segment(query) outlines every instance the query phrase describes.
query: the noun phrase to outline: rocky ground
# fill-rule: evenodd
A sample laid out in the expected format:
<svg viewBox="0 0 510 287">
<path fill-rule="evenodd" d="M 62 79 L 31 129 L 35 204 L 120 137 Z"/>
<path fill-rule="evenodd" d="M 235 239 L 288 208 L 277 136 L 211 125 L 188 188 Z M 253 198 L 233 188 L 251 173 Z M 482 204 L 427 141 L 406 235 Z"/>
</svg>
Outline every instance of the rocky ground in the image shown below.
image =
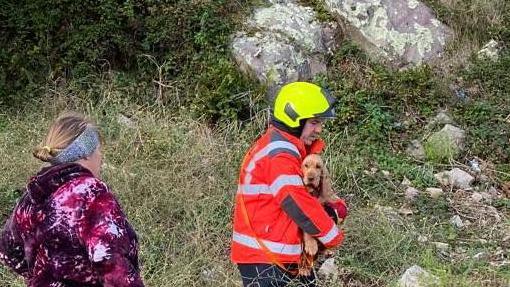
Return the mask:
<svg viewBox="0 0 510 287">
<path fill-rule="evenodd" d="M 318 1 L 270 1 L 264 6 L 254 10 L 243 31 L 234 35 L 232 44 L 234 57 L 241 70 L 269 87 L 270 92 L 288 81 L 316 79 L 327 74 L 330 80 L 340 78 L 333 73 L 345 72 L 344 77 L 365 81 L 356 73 L 370 77 L 370 66 L 363 66 L 364 61 L 348 62 L 349 69 L 331 69 L 331 59 L 346 42 L 353 43 L 374 61 L 392 70 L 417 70 L 422 66 L 437 67 L 437 75 L 450 72 L 437 63 L 452 57 L 451 46 L 461 38 L 455 30 L 443 23 L 426 3 L 414 0 L 385 1 L 381 0 L 344 1 L 327 0 L 322 3 Z M 396 194 L 393 198 L 400 206 L 375 205 L 372 211 L 382 213 L 392 224 L 413 225 L 418 220 L 423 224 L 442 225 L 441 229 L 452 229 L 453 238 L 434 235 L 437 231 L 432 226 L 428 234 L 421 234 L 417 229 L 414 240 L 425 249 L 435 250 L 437 257 L 452 264 L 459 262 L 484 262 L 493 268 L 508 268 L 510 263 L 508 251 L 510 236 L 508 206 L 500 206 L 507 203 L 509 182 L 502 180 L 501 174 L 490 160 L 472 155 L 468 142 L 476 141 L 452 115 L 447 104 L 425 119 L 420 117 L 419 129 L 407 127 L 414 125 L 408 111 L 396 125 L 406 131 L 401 150 L 419 166 L 434 165 L 427 180 L 418 180 L 420 186 L 416 187 L 411 180 L 378 167 L 363 170 L 364 176 L 386 181 Z M 403 271 L 398 286 L 434 286 L 448 284 L 416 264 Z M 463 101 L 477 92 L 467 87 L 462 78 L 449 74 L 444 82 L 453 97 Z M 488 62 L 497 61 L 504 44 L 495 40 L 491 40 L 474 54 L 479 60 Z M 326 276 L 349 278 L 346 274 L 340 275 L 342 268 L 331 257 L 322 267 L 320 273 Z M 492 246 L 491 248 L 475 251 L 472 246 Z M 442 210 L 426 210 L 433 205 L 442 206 Z M 349 286 L 359 286 L 353 281 L 343 281 Z M 507 281 L 494 281 L 495 286 Z M 426 98 L 422 93 L 416 96 Z"/>
</svg>

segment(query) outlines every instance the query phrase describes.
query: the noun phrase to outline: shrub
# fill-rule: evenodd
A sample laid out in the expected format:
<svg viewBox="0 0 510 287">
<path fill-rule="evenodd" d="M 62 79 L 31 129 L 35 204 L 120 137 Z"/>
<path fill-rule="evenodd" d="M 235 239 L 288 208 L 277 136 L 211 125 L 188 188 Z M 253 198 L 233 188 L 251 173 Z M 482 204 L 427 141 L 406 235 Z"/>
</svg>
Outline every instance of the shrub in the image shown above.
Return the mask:
<svg viewBox="0 0 510 287">
<path fill-rule="evenodd" d="M 133 100 L 143 102 L 196 107 L 200 114 L 214 120 L 225 117 L 235 118 L 256 100 L 254 96 L 248 100 L 238 96 L 248 91 L 258 91 L 252 82 L 238 73 L 229 57 L 228 44 L 238 18 L 244 11 L 238 1 L 230 0 L 202 1 L 172 0 L 161 1 L 149 0 L 129 1 L 112 0 L 98 1 L 56 0 L 4 1 L 0 8 L 0 36 L 3 40 L 0 45 L 0 105 L 15 106 L 27 99 L 40 97 L 45 91 L 45 84 L 51 83 L 60 84 L 75 80 L 80 83 L 79 89 L 90 89 L 89 77 L 106 72 L 121 72 L 123 77 L 129 79 L 125 84 L 136 88 Z M 172 102 L 163 94 L 178 93 L 183 94 L 182 101 Z M 138 99 L 138 94 L 144 94 L 151 88 L 155 97 Z M 141 81 L 150 84 L 136 87 Z"/>
<path fill-rule="evenodd" d="M 443 134 L 434 134 L 429 137 L 424 145 L 425 153 L 428 159 L 437 162 L 441 162 L 453 159 L 459 154 L 460 150 L 456 145 L 455 140 Z"/>
</svg>

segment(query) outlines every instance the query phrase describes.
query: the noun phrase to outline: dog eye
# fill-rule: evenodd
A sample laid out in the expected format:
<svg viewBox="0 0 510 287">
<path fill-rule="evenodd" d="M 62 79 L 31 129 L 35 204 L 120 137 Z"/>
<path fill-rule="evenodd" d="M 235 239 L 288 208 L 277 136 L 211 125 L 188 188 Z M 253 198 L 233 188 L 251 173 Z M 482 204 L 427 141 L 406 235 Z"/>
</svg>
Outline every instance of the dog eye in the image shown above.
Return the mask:
<svg viewBox="0 0 510 287">
<path fill-rule="evenodd" d="M 323 167 L 320 165 L 316 165 L 317 170 L 318 169 L 321 169 Z"/>
<path fill-rule="evenodd" d="M 307 168 L 309 168 L 309 164 L 307 164 L 303 165 Z"/>
</svg>

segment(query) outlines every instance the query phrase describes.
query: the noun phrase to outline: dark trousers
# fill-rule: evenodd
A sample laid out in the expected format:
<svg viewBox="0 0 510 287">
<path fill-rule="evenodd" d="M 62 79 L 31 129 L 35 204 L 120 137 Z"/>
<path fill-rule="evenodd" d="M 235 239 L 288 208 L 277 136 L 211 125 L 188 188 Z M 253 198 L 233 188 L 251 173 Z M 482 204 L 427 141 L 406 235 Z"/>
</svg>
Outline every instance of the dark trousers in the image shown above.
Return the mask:
<svg viewBox="0 0 510 287">
<path fill-rule="evenodd" d="M 297 286 L 316 287 L 315 273 L 313 270 L 311 276 L 306 277 L 293 275 L 287 272 L 276 265 L 266 264 L 238 264 L 238 268 L 241 274 L 244 287 L 285 287 L 295 279 L 302 284 Z M 289 270 L 297 270 L 297 264 L 290 264 L 285 267 Z"/>
</svg>

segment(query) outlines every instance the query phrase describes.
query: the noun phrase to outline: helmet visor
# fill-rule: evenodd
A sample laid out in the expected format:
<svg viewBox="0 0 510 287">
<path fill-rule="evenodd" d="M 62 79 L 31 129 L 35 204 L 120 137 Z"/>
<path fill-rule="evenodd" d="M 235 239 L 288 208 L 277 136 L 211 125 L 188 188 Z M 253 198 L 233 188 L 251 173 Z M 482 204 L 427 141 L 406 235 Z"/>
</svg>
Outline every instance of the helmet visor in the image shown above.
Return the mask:
<svg viewBox="0 0 510 287">
<path fill-rule="evenodd" d="M 332 119 L 336 117 L 335 108 L 334 110 L 334 105 L 336 102 L 336 98 L 332 97 L 328 89 L 323 88 L 321 91 L 324 94 L 329 105 L 329 107 L 326 111 L 313 115 L 316 117 L 326 119 Z"/>
</svg>

